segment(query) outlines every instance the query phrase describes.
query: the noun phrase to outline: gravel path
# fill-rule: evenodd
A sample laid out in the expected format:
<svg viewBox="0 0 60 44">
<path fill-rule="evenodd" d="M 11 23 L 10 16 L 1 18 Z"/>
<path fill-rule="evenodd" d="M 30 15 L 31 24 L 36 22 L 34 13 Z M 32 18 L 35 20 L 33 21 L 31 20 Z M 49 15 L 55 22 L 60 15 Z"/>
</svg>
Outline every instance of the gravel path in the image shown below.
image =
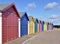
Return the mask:
<svg viewBox="0 0 60 44">
<path fill-rule="evenodd" d="M 16 40 L 9 41 L 3 44 L 22 44 L 22 42 L 32 37 L 33 36 L 39 34 L 37 33 L 35 34 L 24 36 L 20 38 L 14 39 Z"/>
<path fill-rule="evenodd" d="M 60 30 L 55 30 L 55 31 L 43 32 L 38 34 L 38 36 L 32 39 L 25 43 L 26 44 L 60 44 Z"/>
<path fill-rule="evenodd" d="M 22 37 L 23 38 L 18 38 L 14 40 L 4 43 L 7 44 L 60 44 L 60 29 L 56 30 L 56 27 L 54 31 L 42 32 L 30 35 Z M 26 42 L 25 43 L 25 41 L 26 41 Z"/>
</svg>

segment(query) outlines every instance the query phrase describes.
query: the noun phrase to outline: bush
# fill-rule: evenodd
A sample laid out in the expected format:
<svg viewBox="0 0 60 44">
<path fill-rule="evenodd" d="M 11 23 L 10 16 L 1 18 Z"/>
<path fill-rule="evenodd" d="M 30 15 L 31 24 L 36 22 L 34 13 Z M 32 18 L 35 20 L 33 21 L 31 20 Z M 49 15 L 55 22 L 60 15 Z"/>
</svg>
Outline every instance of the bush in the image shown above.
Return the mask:
<svg viewBox="0 0 60 44">
<path fill-rule="evenodd" d="M 60 28 L 60 25 L 55 25 L 52 27 L 56 28 Z"/>
</svg>

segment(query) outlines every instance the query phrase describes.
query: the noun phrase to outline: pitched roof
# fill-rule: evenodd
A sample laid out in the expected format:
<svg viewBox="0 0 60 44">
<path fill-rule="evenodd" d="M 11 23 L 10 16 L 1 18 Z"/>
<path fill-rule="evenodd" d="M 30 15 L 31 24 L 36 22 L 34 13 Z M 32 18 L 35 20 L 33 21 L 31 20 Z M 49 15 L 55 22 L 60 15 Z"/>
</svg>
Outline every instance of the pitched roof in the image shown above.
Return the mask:
<svg viewBox="0 0 60 44">
<path fill-rule="evenodd" d="M 25 15 L 25 12 L 19 12 L 19 14 L 20 18 Z"/>
<path fill-rule="evenodd" d="M 40 23 L 43 21 L 39 20 L 37 21 Z"/>
<path fill-rule="evenodd" d="M 37 21 L 38 23 L 38 19 L 36 17 L 34 20 L 35 23 Z"/>
<path fill-rule="evenodd" d="M 34 18 L 31 16 L 29 16 L 29 20 L 32 20 Z"/>
<path fill-rule="evenodd" d="M 34 22 L 34 18 L 31 16 L 29 16 L 29 21 L 33 20 Z"/>
<path fill-rule="evenodd" d="M 41 22 L 44 24 L 44 21 Z"/>
<path fill-rule="evenodd" d="M 2 10 L 10 4 L 0 4 L 0 10 Z"/>
<path fill-rule="evenodd" d="M 44 22 L 46 24 L 49 22 Z"/>
<path fill-rule="evenodd" d="M 16 10 L 17 16 L 19 17 L 19 14 L 15 6 L 14 3 L 11 3 L 11 4 L 0 4 L 0 11 L 2 11 L 3 9 L 5 9 L 5 8 L 7 9 L 12 6 L 14 7 L 14 9 Z M 8 8 L 6 8 L 7 6 Z M 8 7 L 9 6 L 9 7 Z"/>
<path fill-rule="evenodd" d="M 29 21 L 29 19 L 26 12 L 19 12 L 19 15 L 21 19 L 25 14 L 27 18 Z"/>
<path fill-rule="evenodd" d="M 51 25 L 54 23 L 49 23 Z"/>
</svg>

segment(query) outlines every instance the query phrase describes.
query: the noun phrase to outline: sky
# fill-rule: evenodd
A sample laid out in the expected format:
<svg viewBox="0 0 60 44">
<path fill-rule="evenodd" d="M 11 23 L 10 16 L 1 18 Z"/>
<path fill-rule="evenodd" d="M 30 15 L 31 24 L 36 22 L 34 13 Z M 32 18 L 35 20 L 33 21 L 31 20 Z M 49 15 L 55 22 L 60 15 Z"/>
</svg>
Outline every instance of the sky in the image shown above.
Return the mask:
<svg viewBox="0 0 60 44">
<path fill-rule="evenodd" d="M 19 13 L 20 12 L 25 12 L 29 15 L 27 16 L 33 16 L 34 18 L 38 18 L 38 20 L 41 20 L 47 22 L 51 22 L 55 25 L 60 25 L 60 0 L 0 0 L 0 4 L 9 4 L 14 3 Z"/>
</svg>

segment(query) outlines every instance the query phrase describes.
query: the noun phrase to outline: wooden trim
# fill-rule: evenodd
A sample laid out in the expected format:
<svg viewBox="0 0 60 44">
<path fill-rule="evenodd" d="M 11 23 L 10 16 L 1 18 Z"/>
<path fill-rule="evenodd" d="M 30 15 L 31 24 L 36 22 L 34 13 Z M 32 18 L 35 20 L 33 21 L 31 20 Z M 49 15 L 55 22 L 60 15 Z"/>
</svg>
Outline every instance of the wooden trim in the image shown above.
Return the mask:
<svg viewBox="0 0 60 44">
<path fill-rule="evenodd" d="M 0 44 L 2 44 L 2 13 L 0 12 L 1 17 L 0 18 Z"/>
<path fill-rule="evenodd" d="M 20 38 L 20 19 L 18 19 L 18 34 Z"/>
</svg>

